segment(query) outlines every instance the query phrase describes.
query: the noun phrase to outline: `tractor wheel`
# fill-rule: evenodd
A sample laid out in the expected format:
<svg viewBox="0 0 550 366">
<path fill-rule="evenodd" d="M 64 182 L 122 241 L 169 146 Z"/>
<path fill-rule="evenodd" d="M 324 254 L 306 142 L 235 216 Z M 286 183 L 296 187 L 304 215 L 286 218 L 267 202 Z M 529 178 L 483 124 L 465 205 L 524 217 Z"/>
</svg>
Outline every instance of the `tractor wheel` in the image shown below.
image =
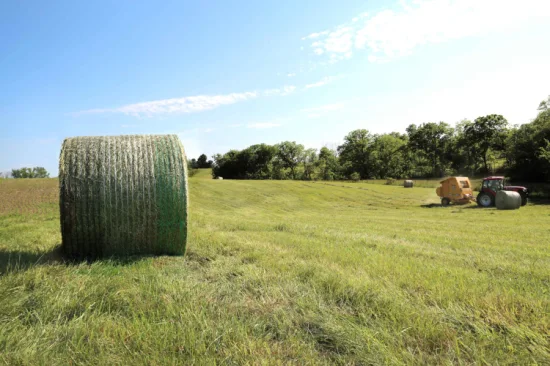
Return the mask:
<svg viewBox="0 0 550 366">
<path fill-rule="evenodd" d="M 494 205 L 494 201 L 493 197 L 486 193 L 480 193 L 477 197 L 477 203 L 480 207 L 484 207 L 485 208 L 490 207 Z"/>
<path fill-rule="evenodd" d="M 524 194 L 520 194 L 521 198 L 521 206 L 525 206 L 526 205 L 528 200 L 526 195 Z"/>
<path fill-rule="evenodd" d="M 450 203 L 450 199 L 448 198 L 442 198 L 441 203 L 442 206 L 448 206 Z"/>
</svg>

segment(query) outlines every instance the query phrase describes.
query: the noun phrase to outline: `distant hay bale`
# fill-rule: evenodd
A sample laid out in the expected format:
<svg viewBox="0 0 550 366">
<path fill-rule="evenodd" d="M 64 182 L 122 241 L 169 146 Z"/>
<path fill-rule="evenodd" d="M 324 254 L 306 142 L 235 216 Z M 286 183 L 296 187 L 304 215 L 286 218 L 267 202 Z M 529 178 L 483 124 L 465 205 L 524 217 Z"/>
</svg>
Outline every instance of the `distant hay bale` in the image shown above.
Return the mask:
<svg viewBox="0 0 550 366">
<path fill-rule="evenodd" d="M 223 177 L 217 177 L 218 180 L 223 180 Z"/>
<path fill-rule="evenodd" d="M 65 139 L 62 146 L 59 165 L 60 209 L 62 248 L 66 255 L 77 258 L 140 254 L 155 254 L 184 255 L 186 246 L 188 209 L 187 163 L 183 146 L 176 135 L 128 135 L 124 136 L 79 137 Z"/>
<path fill-rule="evenodd" d="M 521 196 L 519 193 L 511 191 L 506 191 L 500 190 L 502 191 L 497 192 L 495 200 L 495 205 L 497 209 L 504 210 L 519 209 L 521 205 L 522 201 Z"/>
<path fill-rule="evenodd" d="M 404 187 L 407 188 L 413 188 L 414 184 L 412 180 L 405 180 L 404 183 Z"/>
</svg>

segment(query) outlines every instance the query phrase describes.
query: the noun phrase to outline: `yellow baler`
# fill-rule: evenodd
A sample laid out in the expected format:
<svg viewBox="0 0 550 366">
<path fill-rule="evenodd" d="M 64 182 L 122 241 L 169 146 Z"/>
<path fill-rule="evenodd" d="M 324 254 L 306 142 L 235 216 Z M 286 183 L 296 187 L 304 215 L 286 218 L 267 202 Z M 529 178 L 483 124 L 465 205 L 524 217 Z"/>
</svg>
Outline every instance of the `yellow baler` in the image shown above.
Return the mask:
<svg viewBox="0 0 550 366">
<path fill-rule="evenodd" d="M 465 204 L 470 202 L 475 201 L 471 184 L 468 177 L 450 177 L 440 182 L 441 186 L 436 189 L 437 196 L 441 197 L 441 204 L 445 206 L 451 203 L 460 204 Z"/>
</svg>

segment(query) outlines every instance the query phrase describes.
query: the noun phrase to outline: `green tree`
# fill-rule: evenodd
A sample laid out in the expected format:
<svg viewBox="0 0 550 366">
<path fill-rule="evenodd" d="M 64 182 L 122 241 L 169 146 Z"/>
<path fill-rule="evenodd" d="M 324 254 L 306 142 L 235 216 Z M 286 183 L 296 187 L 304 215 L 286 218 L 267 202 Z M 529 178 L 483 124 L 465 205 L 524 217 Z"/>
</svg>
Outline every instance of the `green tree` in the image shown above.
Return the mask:
<svg viewBox="0 0 550 366">
<path fill-rule="evenodd" d="M 550 109 L 550 95 L 549 95 L 546 100 L 541 101 L 539 105 L 538 110 L 544 111 Z"/>
<path fill-rule="evenodd" d="M 303 156 L 302 162 L 303 166 L 303 179 L 305 180 L 309 180 L 313 179 L 314 171 L 315 173 L 315 168 L 317 164 L 318 158 L 316 149 L 308 149 L 304 151 Z"/>
<path fill-rule="evenodd" d="M 397 133 L 389 133 L 391 134 L 374 135 L 373 142 L 371 148 L 371 155 L 370 159 L 372 163 L 374 177 L 379 178 L 393 178 L 402 177 L 405 173 L 406 168 L 404 151 L 407 144 L 407 138 Z"/>
<path fill-rule="evenodd" d="M 214 161 L 212 171 L 212 176 L 215 178 L 220 177 L 232 179 L 245 179 L 244 173 L 245 169 L 241 166 L 238 158 L 240 153 L 240 150 L 231 150 L 224 154 L 217 154 L 213 156 Z"/>
<path fill-rule="evenodd" d="M 196 163 L 197 164 L 197 168 L 203 169 L 207 168 L 211 168 L 213 163 L 210 159 L 209 161 L 207 157 L 205 154 L 201 154 L 197 160 Z"/>
<path fill-rule="evenodd" d="M 508 123 L 506 119 L 501 115 L 493 114 L 477 118 L 474 123 L 466 126 L 464 130 L 465 137 L 470 140 L 478 146 L 476 153 L 482 161 L 486 173 L 489 171 L 487 160 L 489 150 L 498 151 L 503 151 L 505 147 L 504 143 L 506 138 Z"/>
<path fill-rule="evenodd" d="M 420 154 L 430 163 L 431 176 L 441 176 L 445 174 L 446 167 L 449 162 L 446 153 L 453 134 L 453 128 L 443 121 L 438 123 L 426 123 L 419 126 L 413 124 L 408 127 L 407 131 L 409 138 L 409 147 L 413 153 Z"/>
<path fill-rule="evenodd" d="M 279 163 L 282 168 L 290 169 L 292 179 L 296 179 L 296 168 L 303 159 L 304 146 L 295 142 L 286 141 L 276 145 L 277 153 L 276 151 L 276 156 Z"/>
<path fill-rule="evenodd" d="M 317 167 L 319 170 L 320 178 L 323 180 L 332 180 L 336 178 L 338 174 L 339 166 L 338 158 L 336 153 L 337 152 L 326 147 L 322 147 L 319 153 L 319 156 L 317 162 Z"/>
<path fill-rule="evenodd" d="M 351 132 L 344 138 L 344 143 L 338 147 L 339 158 L 342 165 L 347 172 L 347 174 L 358 173 L 362 179 L 369 178 L 371 164 L 370 160 L 371 146 L 373 142 L 373 136 L 365 129 L 359 129 Z"/>
<path fill-rule="evenodd" d="M 12 169 L 12 170 L 11 174 L 13 178 L 49 178 L 49 174 L 45 168 L 41 167 L 27 168 L 29 167 L 22 167 L 24 168 L 16 169 Z"/>
<path fill-rule="evenodd" d="M 257 144 L 249 147 L 240 152 L 239 157 L 242 166 L 246 168 L 246 177 L 250 179 L 270 179 L 272 176 L 272 168 L 273 162 L 276 152 L 276 148 L 273 146 L 265 144 Z"/>
<path fill-rule="evenodd" d="M 524 124 L 511 130 L 506 141 L 506 155 L 508 166 L 508 173 L 514 180 L 533 181 L 550 181 L 550 165 L 547 159 L 547 153 L 549 148 L 548 143 L 550 140 L 550 109 L 546 109 L 541 111 L 535 120 L 530 123 Z"/>
</svg>

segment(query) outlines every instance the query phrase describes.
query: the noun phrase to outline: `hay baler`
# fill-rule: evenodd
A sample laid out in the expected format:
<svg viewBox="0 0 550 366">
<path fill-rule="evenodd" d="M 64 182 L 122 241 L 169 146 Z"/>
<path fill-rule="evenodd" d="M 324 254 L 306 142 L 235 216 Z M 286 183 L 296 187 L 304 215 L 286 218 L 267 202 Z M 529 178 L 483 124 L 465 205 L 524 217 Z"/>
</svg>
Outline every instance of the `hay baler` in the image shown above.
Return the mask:
<svg viewBox="0 0 550 366">
<path fill-rule="evenodd" d="M 441 197 L 441 204 L 445 206 L 449 205 L 451 202 L 455 204 L 466 204 L 471 202 L 475 202 L 472 187 L 468 177 L 450 177 L 440 182 L 440 187 L 437 187 L 436 192 L 439 197 Z"/>
</svg>

